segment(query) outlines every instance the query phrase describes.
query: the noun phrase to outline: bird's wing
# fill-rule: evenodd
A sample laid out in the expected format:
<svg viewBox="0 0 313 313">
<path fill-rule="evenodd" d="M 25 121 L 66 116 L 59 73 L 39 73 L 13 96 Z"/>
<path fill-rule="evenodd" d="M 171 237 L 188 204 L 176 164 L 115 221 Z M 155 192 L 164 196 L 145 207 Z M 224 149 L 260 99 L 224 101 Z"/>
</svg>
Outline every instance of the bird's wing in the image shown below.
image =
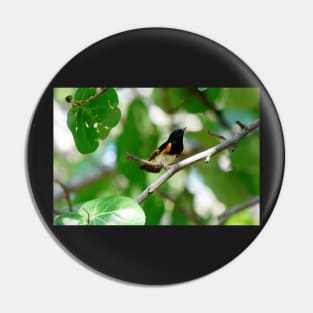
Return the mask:
<svg viewBox="0 0 313 313">
<path fill-rule="evenodd" d="M 158 154 L 159 156 L 160 150 L 160 149 L 159 148 L 155 150 L 149 159 L 149 161 L 152 161 Z"/>
<path fill-rule="evenodd" d="M 151 161 L 157 156 L 160 154 L 165 153 L 169 153 L 171 151 L 172 143 L 171 143 L 167 141 L 167 142 L 164 143 L 157 148 L 152 155 L 149 160 L 150 161 Z"/>
</svg>

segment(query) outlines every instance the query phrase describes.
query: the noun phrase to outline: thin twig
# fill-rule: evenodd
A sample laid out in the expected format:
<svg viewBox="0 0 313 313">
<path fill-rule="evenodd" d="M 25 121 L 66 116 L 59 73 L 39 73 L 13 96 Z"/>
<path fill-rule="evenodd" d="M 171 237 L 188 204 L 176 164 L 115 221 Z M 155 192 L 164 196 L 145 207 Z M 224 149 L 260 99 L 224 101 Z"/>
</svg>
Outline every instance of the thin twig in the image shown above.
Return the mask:
<svg viewBox="0 0 313 313">
<path fill-rule="evenodd" d="M 84 210 L 86 212 L 87 216 L 87 224 L 91 223 L 90 222 L 90 215 L 87 209 L 86 208 L 82 208 L 82 210 Z"/>
<path fill-rule="evenodd" d="M 236 121 L 236 124 L 239 125 L 240 128 L 243 129 L 247 129 L 247 126 L 240 122 L 241 121 Z"/>
<path fill-rule="evenodd" d="M 158 193 L 164 198 L 169 200 L 174 203 L 175 207 L 175 209 L 181 213 L 183 215 L 192 221 L 194 224 L 199 225 L 200 225 L 200 223 L 196 216 L 195 216 L 192 211 L 191 214 L 187 214 L 189 213 L 184 209 L 178 205 L 177 204 L 177 199 L 176 199 L 167 193 L 160 190 L 158 190 Z"/>
<path fill-rule="evenodd" d="M 71 99 L 67 98 L 66 97 L 66 101 L 72 104 L 76 105 L 80 106 L 78 105 L 86 104 L 92 101 L 104 93 L 110 88 L 106 87 L 105 88 L 101 88 L 96 94 L 92 96 L 87 99 L 83 100 L 72 101 Z"/>
<path fill-rule="evenodd" d="M 218 217 L 218 224 L 221 225 L 225 224 L 225 223 L 228 219 L 229 218 L 236 213 L 249 208 L 255 205 L 260 202 L 260 200 L 259 196 L 258 196 L 246 202 L 235 206 L 231 208 L 226 210 L 225 212 Z"/>
<path fill-rule="evenodd" d="M 73 211 L 71 202 L 70 197 L 70 193 L 67 187 L 59 180 L 55 178 L 54 181 L 59 184 L 63 191 L 65 199 L 67 203 L 68 207 L 68 211 L 71 212 Z"/>
<path fill-rule="evenodd" d="M 127 152 L 125 153 L 127 158 L 127 159 L 132 160 L 137 162 L 148 166 L 153 168 L 157 170 L 161 170 L 162 168 L 166 168 L 168 167 L 160 163 L 157 163 L 145 160 L 138 157 L 134 155 Z"/>
<path fill-rule="evenodd" d="M 222 142 L 216 146 L 194 155 L 168 167 L 170 168 L 154 182 L 145 189 L 136 199 L 139 204 L 143 202 L 146 198 L 154 192 L 164 183 L 172 176 L 177 172 L 201 160 L 205 160 L 207 163 L 215 155 L 220 152 L 230 147 L 236 146 L 241 140 L 254 130 L 259 127 L 260 121 L 258 120 L 247 125 L 247 129 L 244 129 L 230 138 Z"/>
<path fill-rule="evenodd" d="M 215 137 L 222 141 L 225 141 L 226 139 L 224 136 L 217 134 L 214 133 L 209 130 L 208 131 L 208 135 L 213 136 L 211 137 Z"/>
</svg>

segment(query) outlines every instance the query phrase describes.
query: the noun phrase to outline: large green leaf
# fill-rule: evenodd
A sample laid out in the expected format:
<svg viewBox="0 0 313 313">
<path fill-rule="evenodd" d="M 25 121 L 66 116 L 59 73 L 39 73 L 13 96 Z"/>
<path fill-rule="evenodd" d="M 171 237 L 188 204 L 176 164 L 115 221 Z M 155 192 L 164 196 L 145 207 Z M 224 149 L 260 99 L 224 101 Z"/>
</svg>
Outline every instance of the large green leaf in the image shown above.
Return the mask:
<svg viewBox="0 0 313 313">
<path fill-rule="evenodd" d="M 78 88 L 75 93 L 74 96 L 74 100 L 77 101 L 85 100 L 96 94 L 96 88 L 92 87 L 93 88 Z"/>
<path fill-rule="evenodd" d="M 86 154 L 94 152 L 97 148 L 99 144 L 99 140 L 105 139 L 108 135 L 111 129 L 119 122 L 121 115 L 119 108 L 117 106 L 118 102 L 118 98 L 117 94 L 113 88 L 109 88 L 106 92 L 87 103 L 78 105 L 74 104 L 72 106 L 68 113 L 67 124 L 72 133 L 76 146 L 80 153 Z M 88 99 L 92 96 L 96 94 L 96 88 L 78 88 L 74 96 L 74 102 Z"/>
<path fill-rule="evenodd" d="M 57 217 L 55 221 L 55 225 L 67 225 L 69 226 L 82 225 L 86 224 L 86 222 L 82 216 L 76 213 L 66 213 Z"/>
<path fill-rule="evenodd" d="M 130 198 L 122 196 L 113 196 L 92 200 L 84 203 L 78 211 L 79 214 L 86 220 L 89 225 L 145 225 L 145 215 L 141 207 L 137 203 L 136 201 Z"/>
</svg>

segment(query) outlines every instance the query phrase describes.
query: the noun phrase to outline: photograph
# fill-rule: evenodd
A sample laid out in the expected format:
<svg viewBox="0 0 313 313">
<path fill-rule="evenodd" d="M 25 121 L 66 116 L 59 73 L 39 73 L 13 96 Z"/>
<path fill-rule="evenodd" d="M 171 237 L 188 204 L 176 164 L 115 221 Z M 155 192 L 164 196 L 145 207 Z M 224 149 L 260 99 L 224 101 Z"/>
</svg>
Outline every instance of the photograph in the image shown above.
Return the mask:
<svg viewBox="0 0 313 313">
<path fill-rule="evenodd" d="M 151 87 L 147 88 L 107 87 L 83 87 L 75 88 L 54 88 L 53 101 L 53 213 L 54 226 L 209 226 L 256 226 L 260 224 L 260 88 L 198 87 Z"/>
</svg>

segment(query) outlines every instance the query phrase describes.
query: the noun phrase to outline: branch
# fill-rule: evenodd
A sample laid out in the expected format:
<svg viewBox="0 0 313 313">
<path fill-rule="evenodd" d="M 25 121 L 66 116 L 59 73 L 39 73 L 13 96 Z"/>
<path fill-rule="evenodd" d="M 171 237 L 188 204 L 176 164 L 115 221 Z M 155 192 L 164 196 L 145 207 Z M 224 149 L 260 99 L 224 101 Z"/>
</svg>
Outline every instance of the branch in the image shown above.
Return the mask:
<svg viewBox="0 0 313 313">
<path fill-rule="evenodd" d="M 146 165 L 155 169 L 159 171 L 163 168 L 167 168 L 168 167 L 160 163 L 157 163 L 145 160 L 138 157 L 134 155 L 127 152 L 125 153 L 128 160 L 132 160 L 142 164 Z"/>
<path fill-rule="evenodd" d="M 247 129 L 247 126 L 240 122 L 241 121 L 236 121 L 236 124 L 239 125 L 240 128 L 243 129 Z"/>
<path fill-rule="evenodd" d="M 80 106 L 78 105 L 86 104 L 92 101 L 104 93 L 108 90 L 108 87 L 104 88 L 101 88 L 96 94 L 92 96 L 87 99 L 83 100 L 72 101 L 72 100 L 71 96 L 65 98 L 65 100 L 69 103 Z"/>
<path fill-rule="evenodd" d="M 56 183 L 58 183 L 62 189 L 64 194 L 65 199 L 68 205 L 68 211 L 71 212 L 73 211 L 71 202 L 70 197 L 70 193 L 68 189 L 60 180 L 56 179 L 54 179 Z"/>
<path fill-rule="evenodd" d="M 230 147 L 237 146 L 240 141 L 250 133 L 254 130 L 259 127 L 260 121 L 258 120 L 253 122 L 248 125 L 246 125 L 246 129 L 242 129 L 241 131 L 230 138 L 222 142 L 216 146 L 194 155 L 175 164 L 171 165 L 167 171 L 154 182 L 145 189 L 136 199 L 139 204 L 143 202 L 148 196 L 154 192 L 164 183 L 172 176 L 177 172 L 201 160 L 205 160 L 205 162 L 209 162 L 212 157 L 218 153 Z"/>
<path fill-rule="evenodd" d="M 228 219 L 230 217 L 236 213 L 249 208 L 255 205 L 260 202 L 260 200 L 259 196 L 258 196 L 244 203 L 238 205 L 226 210 L 225 212 L 218 217 L 218 223 L 219 225 L 223 225 Z"/>
<path fill-rule="evenodd" d="M 209 135 L 218 139 L 222 141 L 225 141 L 226 139 L 224 136 L 217 134 L 214 133 L 209 130 L 208 131 L 208 135 Z"/>
</svg>

